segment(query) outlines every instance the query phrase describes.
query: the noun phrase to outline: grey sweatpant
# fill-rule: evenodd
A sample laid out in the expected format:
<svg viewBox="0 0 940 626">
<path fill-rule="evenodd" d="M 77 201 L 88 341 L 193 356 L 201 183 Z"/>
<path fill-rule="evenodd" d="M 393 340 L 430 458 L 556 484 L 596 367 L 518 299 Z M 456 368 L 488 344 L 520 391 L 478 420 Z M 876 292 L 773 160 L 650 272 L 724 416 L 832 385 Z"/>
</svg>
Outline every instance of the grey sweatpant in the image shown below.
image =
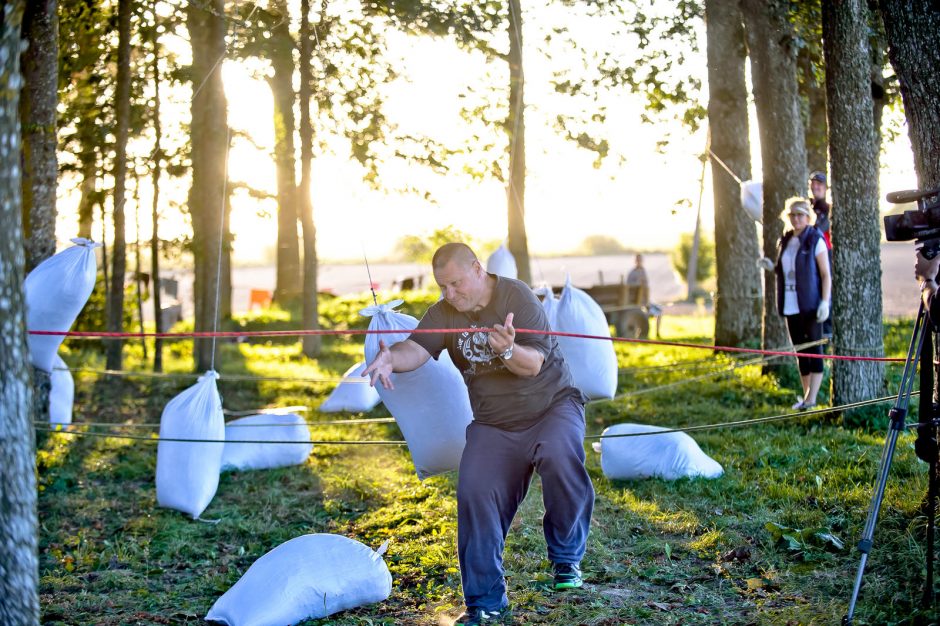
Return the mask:
<svg viewBox="0 0 940 626">
<path fill-rule="evenodd" d="M 572 399 L 565 399 L 554 404 L 537 423 L 525 430 L 514 432 L 474 422 L 467 427 L 467 439 L 459 469 L 457 496 L 458 504 L 458 552 L 465 602 L 468 607 L 496 610 L 508 604 L 502 559 L 505 542 L 512 520 L 528 489 L 533 471 L 537 471 L 542 479 L 544 509 L 543 526 L 550 561 L 554 563 L 579 563 L 585 551 L 594 501 L 594 489 L 584 465 L 585 457 L 583 442 L 585 426 L 583 405 Z"/>
</svg>

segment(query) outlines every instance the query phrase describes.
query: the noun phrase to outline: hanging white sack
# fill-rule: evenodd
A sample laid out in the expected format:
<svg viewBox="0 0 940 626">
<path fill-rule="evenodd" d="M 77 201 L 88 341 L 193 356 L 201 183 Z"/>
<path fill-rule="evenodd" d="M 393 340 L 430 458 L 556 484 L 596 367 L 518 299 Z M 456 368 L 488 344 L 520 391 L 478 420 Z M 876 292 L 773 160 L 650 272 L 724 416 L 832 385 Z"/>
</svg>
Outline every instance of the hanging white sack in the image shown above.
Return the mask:
<svg viewBox="0 0 940 626">
<path fill-rule="evenodd" d="M 757 222 L 762 222 L 763 196 L 762 181 L 743 181 L 740 185 L 740 193 L 742 206 L 749 216 Z"/>
<path fill-rule="evenodd" d="M 156 481 L 157 502 L 159 506 L 178 510 L 189 514 L 194 518 L 198 518 L 211 501 L 217 490 L 224 446 L 225 430 L 221 401 L 216 385 L 217 373 L 210 370 L 199 378 L 198 382 L 173 398 L 166 406 L 161 417 L 160 438 L 207 440 L 207 442 L 187 442 L 159 441 L 157 450 Z"/>
<path fill-rule="evenodd" d="M 343 374 L 343 379 L 319 408 L 320 412 L 330 413 L 343 411 L 354 412 L 362 412 L 369 411 L 382 401 L 376 389 L 368 384 L 368 379 L 362 377 L 362 372 L 366 366 L 366 362 L 358 362 L 351 367 Z"/>
<path fill-rule="evenodd" d="M 72 242 L 76 244 L 43 261 L 28 274 L 24 282 L 24 288 L 27 312 L 27 330 L 68 331 L 87 302 L 95 286 L 97 268 L 94 248 L 102 245 L 83 238 L 73 238 Z M 28 339 L 32 365 L 44 371 L 51 373 L 55 356 L 64 339 L 63 335 L 37 335 L 29 334 Z"/>
<path fill-rule="evenodd" d="M 375 388 L 405 437 L 419 479 L 457 469 L 466 441 L 465 430 L 473 418 L 467 389 L 462 377 L 445 349 L 437 360 L 431 359 L 414 371 L 394 373 L 390 376 L 395 389 L 388 390 L 377 383 Z M 371 363 L 378 353 L 380 339 L 388 346 L 406 339 L 419 322 L 415 318 L 393 310 L 404 301 L 396 300 L 389 303 L 363 309 L 359 314 L 371 318 L 368 330 L 399 330 L 403 332 L 386 334 L 367 334 L 365 341 L 366 363 Z"/>
<path fill-rule="evenodd" d="M 344 610 L 383 601 L 391 594 L 392 577 L 382 557 L 388 542 L 375 551 L 356 540 L 333 534 L 308 534 L 289 540 L 270 551 L 254 562 L 240 579 L 214 603 L 204 619 L 232 626 L 287 626 L 311 619 L 319 619 Z"/>
<path fill-rule="evenodd" d="M 50 378 L 51 384 L 49 399 L 50 424 L 71 424 L 74 396 L 74 380 L 66 364 L 57 353 L 53 362 L 53 367 Z"/>
<path fill-rule="evenodd" d="M 556 315 L 558 300 L 554 295 L 552 288 L 546 284 L 533 290 L 535 295 L 539 297 L 543 308 L 546 314 L 550 326 L 554 331 L 556 324 Z"/>
<path fill-rule="evenodd" d="M 513 255 L 508 249 L 505 244 L 501 244 L 488 258 L 486 264 L 486 268 L 487 272 L 514 279 L 517 279 L 518 273 L 516 262 Z"/>
<path fill-rule="evenodd" d="M 225 426 L 225 441 L 220 471 L 235 470 L 256 470 L 304 464 L 313 450 L 309 430 L 303 418 L 296 414 L 265 413 L 241 418 L 228 422 Z M 240 440 L 245 441 L 298 442 L 296 443 L 236 443 Z"/>
<path fill-rule="evenodd" d="M 687 477 L 717 478 L 724 473 L 721 465 L 704 453 L 693 438 L 682 432 L 675 432 L 653 435 L 605 438 L 609 435 L 620 435 L 634 433 L 657 432 L 667 429 L 654 426 L 635 424 L 619 424 L 604 429 L 600 443 L 593 444 L 594 450 L 601 453 L 601 464 L 604 475 L 611 479 L 627 480 L 653 477 L 671 480 Z"/>
<path fill-rule="evenodd" d="M 559 336 L 558 341 L 575 383 L 589 399 L 611 398 L 615 395 L 617 384 L 617 358 L 611 341 L 599 339 L 591 339 Z M 554 331 L 610 337 L 609 325 L 600 306 L 585 292 L 572 286 L 569 277 L 556 306 Z"/>
</svg>

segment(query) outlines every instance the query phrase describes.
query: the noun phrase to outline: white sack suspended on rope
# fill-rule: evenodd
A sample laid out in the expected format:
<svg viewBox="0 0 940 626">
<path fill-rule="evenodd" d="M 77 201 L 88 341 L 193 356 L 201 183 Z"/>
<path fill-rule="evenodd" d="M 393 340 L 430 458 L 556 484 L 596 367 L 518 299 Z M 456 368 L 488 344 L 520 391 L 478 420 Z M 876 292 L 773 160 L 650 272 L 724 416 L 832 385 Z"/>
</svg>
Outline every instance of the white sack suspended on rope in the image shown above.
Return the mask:
<svg viewBox="0 0 940 626">
<path fill-rule="evenodd" d="M 742 206 L 749 216 L 756 221 L 761 222 L 762 218 L 763 199 L 762 182 L 749 180 L 741 183 L 740 188 L 741 200 Z"/>
<path fill-rule="evenodd" d="M 392 577 L 382 557 L 387 546 L 387 542 L 376 551 L 356 541 L 339 535 L 325 534 L 307 534 L 283 543 L 254 562 L 240 579 L 214 603 L 204 620 L 223 623 L 229 626 L 287 626 L 311 619 L 319 619 L 341 611 L 386 600 L 391 593 Z"/>
<path fill-rule="evenodd" d="M 51 386 L 49 398 L 49 412 L 51 424 L 71 424 L 74 396 L 74 380 L 66 364 L 57 353 L 54 358 L 51 376 Z"/>
<path fill-rule="evenodd" d="M 214 497 L 218 484 L 224 447 L 225 429 L 221 402 L 216 383 L 219 374 L 210 370 L 199 378 L 197 383 L 175 396 L 166 406 L 162 414 L 160 425 L 160 438 L 211 440 L 219 443 L 181 442 L 159 441 L 157 449 L 156 482 L 157 501 L 159 506 L 177 510 L 190 514 L 194 519 L 199 517 Z"/>
<path fill-rule="evenodd" d="M 343 374 L 343 379 L 319 408 L 319 412 L 330 413 L 345 411 L 352 412 L 365 412 L 372 409 L 382 401 L 375 388 L 368 384 L 368 379 L 362 377 L 362 372 L 366 366 L 366 362 L 358 362 L 351 367 Z"/>
<path fill-rule="evenodd" d="M 419 479 L 458 469 L 465 442 L 465 430 L 473 418 L 467 389 L 462 377 L 445 350 L 437 360 L 431 359 L 414 371 L 393 373 L 391 379 L 395 388 L 389 391 L 377 383 L 375 388 L 405 437 Z M 389 346 L 407 338 L 418 322 L 415 318 L 393 310 L 404 301 L 396 300 L 389 303 L 363 309 L 359 314 L 371 318 L 368 330 L 399 330 L 403 332 L 387 334 L 367 334 L 365 341 L 366 363 L 371 363 L 378 353 L 380 339 Z"/>
<path fill-rule="evenodd" d="M 68 331 L 87 302 L 95 286 L 97 269 L 94 248 L 102 245 L 83 238 L 73 238 L 72 242 L 76 244 L 43 261 L 28 274 L 24 282 L 28 330 Z M 41 370 L 51 373 L 55 356 L 65 337 L 60 335 L 30 335 L 28 341 L 32 364 Z"/>
<path fill-rule="evenodd" d="M 221 463 L 221 471 L 234 470 L 251 470 L 268 469 L 301 464 L 305 463 L 313 449 L 309 430 L 303 418 L 296 414 L 265 413 L 245 417 L 230 421 L 225 426 L 225 441 Z M 269 444 L 245 443 L 234 443 L 240 440 L 257 441 L 296 441 L 296 444 L 274 443 Z"/>
<path fill-rule="evenodd" d="M 682 432 L 675 432 L 653 435 L 626 437 L 602 438 L 607 436 L 633 433 L 658 432 L 666 429 L 660 427 L 628 423 L 611 426 L 603 431 L 600 443 L 593 443 L 594 450 L 601 453 L 601 464 L 604 475 L 610 479 L 625 480 L 655 477 L 670 480 L 688 477 L 716 478 L 724 474 L 721 465 L 704 453 L 693 438 Z"/>
<path fill-rule="evenodd" d="M 504 243 L 487 258 L 486 267 L 487 272 L 514 279 L 518 279 L 518 272 L 516 263 L 514 257 Z"/>
<path fill-rule="evenodd" d="M 566 337 L 559 336 L 558 341 L 575 383 L 589 399 L 611 398 L 616 394 L 617 380 L 617 360 L 612 341 L 607 340 Z M 610 328 L 601 307 L 585 292 L 572 286 L 568 277 L 556 307 L 553 331 L 610 337 Z"/>
<path fill-rule="evenodd" d="M 552 330 L 556 330 L 556 315 L 558 300 L 554 295 L 552 288 L 546 284 L 533 290 L 536 296 L 539 297 L 543 308 L 546 314 L 549 324 Z"/>
</svg>

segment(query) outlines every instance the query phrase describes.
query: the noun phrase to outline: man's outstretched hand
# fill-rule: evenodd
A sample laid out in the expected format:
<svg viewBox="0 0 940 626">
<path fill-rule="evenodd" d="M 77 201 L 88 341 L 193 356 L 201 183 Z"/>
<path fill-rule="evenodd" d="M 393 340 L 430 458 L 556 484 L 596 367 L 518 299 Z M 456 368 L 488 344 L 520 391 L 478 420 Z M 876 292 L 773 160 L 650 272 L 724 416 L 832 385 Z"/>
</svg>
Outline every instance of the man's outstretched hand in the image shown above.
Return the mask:
<svg viewBox="0 0 940 626">
<path fill-rule="evenodd" d="M 393 371 L 393 365 L 391 352 L 383 340 L 379 340 L 379 346 L 380 350 L 376 357 L 363 371 L 362 377 L 370 377 L 370 386 L 374 386 L 378 380 L 385 389 L 392 390 L 394 386 L 390 379 L 390 375 Z"/>
<path fill-rule="evenodd" d="M 514 314 L 511 312 L 507 314 L 504 324 L 494 324 L 493 331 L 489 334 L 488 343 L 495 354 L 499 355 L 514 346 L 515 329 L 512 325 Z"/>
</svg>

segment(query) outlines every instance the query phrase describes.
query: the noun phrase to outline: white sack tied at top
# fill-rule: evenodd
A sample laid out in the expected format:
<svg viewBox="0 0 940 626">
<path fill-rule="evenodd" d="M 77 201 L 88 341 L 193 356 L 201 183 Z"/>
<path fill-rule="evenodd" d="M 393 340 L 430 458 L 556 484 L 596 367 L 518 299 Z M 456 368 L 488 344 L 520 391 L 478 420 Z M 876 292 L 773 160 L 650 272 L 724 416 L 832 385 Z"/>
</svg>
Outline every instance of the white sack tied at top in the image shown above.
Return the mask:
<svg viewBox="0 0 940 626">
<path fill-rule="evenodd" d="M 24 288 L 27 313 L 26 323 L 28 331 L 69 331 L 94 290 L 97 272 L 94 248 L 102 245 L 83 238 L 73 238 L 72 242 L 76 244 L 43 261 L 28 274 L 24 282 Z M 32 365 L 51 374 L 56 354 L 65 337 L 61 335 L 37 335 L 29 334 L 28 339 Z"/>
<path fill-rule="evenodd" d="M 390 377 L 395 389 L 387 390 L 377 382 L 375 388 L 405 437 L 418 477 L 422 479 L 458 468 L 466 440 L 465 429 L 473 419 L 467 389 L 462 377 L 445 349 L 437 360 L 431 359 L 414 371 L 393 373 Z M 410 331 L 417 327 L 418 320 L 411 316 L 395 312 L 394 308 L 401 304 L 403 300 L 396 300 L 389 303 L 363 309 L 359 314 L 371 318 L 368 330 L 400 330 L 401 332 L 385 334 L 367 334 L 365 341 L 366 363 L 371 363 L 378 354 L 380 340 L 389 346 L 408 338 Z"/>
<path fill-rule="evenodd" d="M 555 297 L 552 288 L 547 285 L 543 285 L 532 290 L 536 296 L 540 298 L 541 304 L 546 315 L 550 327 L 555 331 L 556 321 L 556 315 L 559 299 Z"/>
<path fill-rule="evenodd" d="M 255 561 L 238 581 L 216 601 L 204 619 L 232 626 L 289 626 L 310 619 L 319 619 L 341 611 L 383 601 L 391 594 L 392 577 L 382 557 L 388 542 L 375 551 L 356 540 L 333 534 L 308 534 L 290 540 L 278 546 Z"/>
<path fill-rule="evenodd" d="M 232 420 L 225 425 L 225 441 L 220 470 L 257 470 L 304 464 L 313 450 L 309 429 L 304 419 L 296 414 L 263 413 Z M 237 443 L 241 441 L 261 442 L 268 441 L 278 443 Z"/>
<path fill-rule="evenodd" d="M 689 477 L 717 478 L 723 474 L 722 466 L 703 452 L 694 439 L 686 433 L 678 432 L 627 437 L 607 437 L 611 435 L 621 435 L 635 433 L 659 432 L 667 429 L 654 426 L 627 423 L 611 426 L 603 431 L 601 441 L 593 444 L 594 450 L 601 453 L 601 464 L 604 475 L 611 479 L 626 480 L 655 477 L 670 480 Z"/>
<path fill-rule="evenodd" d="M 350 412 L 364 412 L 372 409 L 382 401 L 375 388 L 368 384 L 368 380 L 362 377 L 362 372 L 366 366 L 366 362 L 359 362 L 350 367 L 344 374 L 341 382 L 321 405 L 318 410 L 325 413 L 329 413 L 345 411 Z"/>
<path fill-rule="evenodd" d="M 74 398 L 74 381 L 67 365 L 57 353 L 54 358 L 50 380 L 51 386 L 49 398 L 49 415 L 51 424 L 71 424 Z"/>
<path fill-rule="evenodd" d="M 199 378 L 198 382 L 170 400 L 162 413 L 160 425 L 160 438 L 206 440 L 194 442 L 160 441 L 157 448 L 156 487 L 158 505 L 187 513 L 197 519 L 209 504 L 216 493 L 224 448 L 225 428 L 221 402 L 216 383 L 219 374 L 210 370 Z"/>
<path fill-rule="evenodd" d="M 559 336 L 558 341 L 575 383 L 589 399 L 611 398 L 616 394 L 617 380 L 617 360 L 613 345 L 610 340 Z M 555 320 L 552 326 L 554 331 L 605 337 L 610 337 L 609 325 L 601 308 L 586 292 L 572 286 L 569 277 L 555 308 Z"/>
<path fill-rule="evenodd" d="M 740 194 L 742 206 L 748 215 L 757 222 L 762 222 L 763 198 L 763 189 L 761 181 L 749 181 L 743 181 L 740 185 Z"/>
<path fill-rule="evenodd" d="M 509 250 L 504 243 L 497 248 L 488 258 L 486 264 L 486 271 L 490 273 L 513 279 L 518 279 L 518 272 L 516 262 L 513 255 Z"/>
</svg>

